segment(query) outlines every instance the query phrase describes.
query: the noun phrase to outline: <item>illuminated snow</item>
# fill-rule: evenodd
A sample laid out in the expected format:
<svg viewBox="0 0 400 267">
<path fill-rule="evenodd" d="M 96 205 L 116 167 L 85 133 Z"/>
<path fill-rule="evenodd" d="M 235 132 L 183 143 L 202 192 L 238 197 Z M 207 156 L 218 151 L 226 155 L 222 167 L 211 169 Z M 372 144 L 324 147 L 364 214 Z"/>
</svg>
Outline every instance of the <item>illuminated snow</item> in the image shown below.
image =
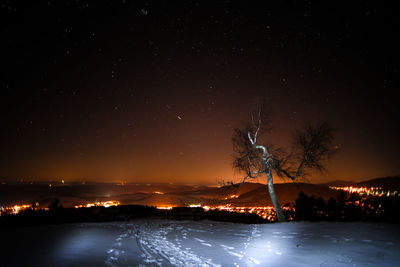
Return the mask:
<svg viewBox="0 0 400 267">
<path fill-rule="evenodd" d="M 72 224 L 68 225 L 14 229 L 0 232 L 9 244 L 6 260 L 11 259 L 14 252 L 23 251 L 25 257 L 14 257 L 10 266 L 69 266 L 73 265 L 86 266 L 250 266 L 364 266 L 368 265 L 385 266 L 397 266 L 400 259 L 400 230 L 397 225 L 365 223 L 345 223 L 323 222 L 318 223 L 296 222 L 251 225 L 203 221 L 138 220 L 129 222 Z M 16 242 L 23 239 L 25 242 Z"/>
</svg>

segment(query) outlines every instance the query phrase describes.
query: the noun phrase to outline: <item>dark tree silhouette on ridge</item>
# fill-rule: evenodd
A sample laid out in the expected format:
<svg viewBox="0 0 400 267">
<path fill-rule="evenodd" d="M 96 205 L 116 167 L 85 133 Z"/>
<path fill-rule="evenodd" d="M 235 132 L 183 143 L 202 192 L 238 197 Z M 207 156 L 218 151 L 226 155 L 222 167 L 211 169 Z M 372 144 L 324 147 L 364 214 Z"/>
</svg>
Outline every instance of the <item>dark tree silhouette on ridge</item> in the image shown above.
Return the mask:
<svg viewBox="0 0 400 267">
<path fill-rule="evenodd" d="M 334 130 L 325 122 L 314 124 L 308 123 L 303 129 L 297 130 L 293 133 L 292 146 L 290 152 L 286 152 L 284 149 L 273 149 L 272 144 L 260 144 L 259 140 L 261 136 L 271 130 L 271 121 L 268 114 L 262 110 L 261 105 L 256 113 L 252 112 L 250 121 L 246 123 L 244 127 L 234 129 L 232 140 L 233 144 L 234 156 L 233 167 L 238 170 L 246 173 L 242 183 L 249 179 L 253 179 L 266 174 L 269 193 L 277 215 L 278 222 L 287 221 L 280 205 L 274 189 L 273 178 L 273 172 L 280 177 L 286 177 L 293 181 L 301 177 L 307 176 L 310 170 L 324 171 L 326 162 L 338 147 L 333 144 L 334 136 L 333 134 Z"/>
</svg>

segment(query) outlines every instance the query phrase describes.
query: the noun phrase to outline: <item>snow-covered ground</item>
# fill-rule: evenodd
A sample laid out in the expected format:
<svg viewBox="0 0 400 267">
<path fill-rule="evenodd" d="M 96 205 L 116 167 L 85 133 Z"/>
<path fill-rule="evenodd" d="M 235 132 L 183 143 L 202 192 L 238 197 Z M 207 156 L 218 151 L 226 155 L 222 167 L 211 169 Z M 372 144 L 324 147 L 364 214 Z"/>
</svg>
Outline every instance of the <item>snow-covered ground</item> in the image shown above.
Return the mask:
<svg viewBox="0 0 400 267">
<path fill-rule="evenodd" d="M 128 222 L 72 224 L 68 225 L 31 227 L 19 229 L 1 229 L 2 249 L 0 266 L 281 266 L 400 266 L 400 225 L 389 224 L 316 222 L 292 222 L 276 224 L 251 225 L 206 221 L 182 221 L 152 220 L 148 219 Z"/>
</svg>

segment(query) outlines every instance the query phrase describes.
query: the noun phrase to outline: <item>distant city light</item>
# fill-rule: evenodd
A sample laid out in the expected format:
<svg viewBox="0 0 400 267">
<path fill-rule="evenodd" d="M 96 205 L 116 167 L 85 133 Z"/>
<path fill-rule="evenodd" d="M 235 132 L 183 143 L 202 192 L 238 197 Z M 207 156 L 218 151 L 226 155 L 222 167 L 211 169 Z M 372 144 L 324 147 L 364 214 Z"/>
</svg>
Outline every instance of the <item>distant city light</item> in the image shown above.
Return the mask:
<svg viewBox="0 0 400 267">
<path fill-rule="evenodd" d="M 239 195 L 231 195 L 226 197 L 225 196 L 224 200 L 230 199 L 234 199 L 239 197 Z"/>
<path fill-rule="evenodd" d="M 84 205 L 75 205 L 74 208 L 81 208 L 98 207 L 104 207 L 119 206 L 120 204 L 120 202 L 119 201 L 115 201 L 113 200 L 114 201 L 97 202 L 92 203 L 88 203 Z"/>
<path fill-rule="evenodd" d="M 0 207 L 0 216 L 4 214 L 14 214 L 14 215 L 19 213 L 24 210 L 31 209 L 32 207 L 32 205 L 28 204 L 25 204 L 21 205 L 15 205 L 7 207 Z M 36 205 L 38 204 L 37 202 Z"/>
<path fill-rule="evenodd" d="M 164 210 L 170 210 L 174 207 L 172 206 L 158 206 L 155 208 L 159 209 Z"/>
<path fill-rule="evenodd" d="M 386 191 L 381 188 L 383 187 L 356 187 L 350 186 L 340 187 L 330 186 L 329 188 L 334 190 L 338 190 L 345 191 L 351 193 L 355 193 L 360 195 L 375 196 L 383 196 L 385 195 L 389 197 L 391 196 L 395 197 L 396 196 L 400 196 L 399 192 L 397 190 L 393 191 L 388 190 Z"/>
</svg>

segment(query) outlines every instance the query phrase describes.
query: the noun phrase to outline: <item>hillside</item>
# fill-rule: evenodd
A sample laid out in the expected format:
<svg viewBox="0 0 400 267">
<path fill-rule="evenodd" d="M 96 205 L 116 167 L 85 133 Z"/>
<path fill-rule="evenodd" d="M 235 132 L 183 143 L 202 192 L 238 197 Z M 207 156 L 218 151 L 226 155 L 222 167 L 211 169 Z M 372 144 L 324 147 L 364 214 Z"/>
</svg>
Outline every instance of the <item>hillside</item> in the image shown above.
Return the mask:
<svg viewBox="0 0 400 267">
<path fill-rule="evenodd" d="M 364 181 L 357 183 L 357 186 L 374 187 L 381 187 L 385 190 L 400 190 L 400 176 L 392 176 L 394 177 L 389 177 L 377 178 L 369 180 Z"/>
<path fill-rule="evenodd" d="M 344 186 L 365 187 L 381 187 L 385 190 L 400 190 L 400 176 L 392 176 L 390 177 L 384 177 L 371 179 L 359 182 L 348 181 L 342 180 L 337 180 L 319 184 L 320 185 L 325 186 L 346 187 Z"/>
<path fill-rule="evenodd" d="M 283 204 L 291 202 L 294 202 L 297 198 L 300 192 L 303 192 L 308 195 L 312 195 L 316 197 L 321 197 L 326 200 L 332 197 L 337 197 L 339 192 L 335 190 L 330 189 L 326 186 L 304 183 L 287 183 L 283 184 L 275 184 L 275 190 L 278 196 L 280 203 Z M 238 206 L 271 206 L 272 202 L 269 195 L 268 189 L 266 185 L 241 195 L 232 202 Z"/>
<path fill-rule="evenodd" d="M 206 205 L 214 206 L 218 205 L 233 204 L 237 206 L 272 206 L 266 184 L 256 183 L 247 183 L 217 187 L 186 185 L 180 185 L 165 183 L 139 184 L 128 184 L 123 186 L 115 184 L 99 184 L 86 185 L 77 184 L 63 185 L 54 185 L 50 188 L 48 184 L 12 184 L 0 185 L 0 205 L 7 205 L 39 202 L 42 207 L 46 207 L 54 198 L 59 198 L 64 206 L 67 207 L 99 201 L 116 200 L 123 204 L 134 204 L 154 206 L 173 206 Z M 329 188 L 329 186 L 354 186 L 381 187 L 385 190 L 400 190 L 400 176 L 379 178 L 363 181 L 358 183 L 338 180 L 322 184 L 298 183 L 290 183 L 274 184 L 281 204 L 295 201 L 302 190 L 305 194 L 326 199 L 337 196 L 339 192 Z"/>
<path fill-rule="evenodd" d="M 326 183 L 322 183 L 318 185 L 328 186 L 341 187 L 348 186 L 352 186 L 357 184 L 357 182 L 341 180 L 336 180 L 332 181 Z"/>
</svg>

